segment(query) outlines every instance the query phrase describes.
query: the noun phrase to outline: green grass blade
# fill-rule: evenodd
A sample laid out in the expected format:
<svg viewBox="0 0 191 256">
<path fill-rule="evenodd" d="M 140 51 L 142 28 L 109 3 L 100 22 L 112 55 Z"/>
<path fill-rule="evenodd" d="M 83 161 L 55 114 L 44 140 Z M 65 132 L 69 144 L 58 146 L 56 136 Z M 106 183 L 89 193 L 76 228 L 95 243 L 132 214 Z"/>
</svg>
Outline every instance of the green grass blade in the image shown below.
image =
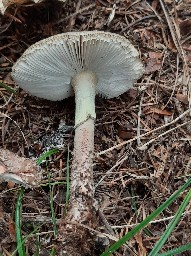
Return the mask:
<svg viewBox="0 0 191 256">
<path fill-rule="evenodd" d="M 27 236 L 23 239 L 22 244 L 24 244 L 26 240 L 30 237 L 31 237 L 31 235 L 35 234 L 40 228 L 40 226 L 41 228 L 43 224 L 39 226 L 34 229 L 33 232 L 32 232 Z M 17 246 L 17 248 L 11 255 L 11 256 L 15 256 L 17 254 L 18 248 Z"/>
<path fill-rule="evenodd" d="M 50 191 L 50 203 L 51 213 L 53 228 L 53 229 L 54 234 L 55 238 L 58 232 L 56 224 L 56 220 L 54 206 L 54 201 L 53 197 L 54 197 L 53 193 L 54 189 L 54 185 L 51 185 L 50 182 L 50 173 L 48 172 L 49 187 Z"/>
<path fill-rule="evenodd" d="M 165 209 L 181 194 L 191 183 L 191 177 L 183 186 L 172 195 L 160 206 L 152 213 L 147 217 L 138 225 L 125 235 L 116 242 L 111 246 L 103 253 L 102 252 L 101 256 L 108 256 L 112 253 L 114 252 L 121 247 L 124 243 L 130 239 L 141 230 L 148 225 L 150 221 L 151 221 L 156 217 Z"/>
<path fill-rule="evenodd" d="M 135 187 L 131 186 L 131 194 L 132 206 L 134 213 L 135 211 L 136 217 L 138 215 L 137 204 L 135 198 L 135 193 L 134 188 Z"/>
<path fill-rule="evenodd" d="M 56 251 L 55 248 L 51 248 L 53 249 L 50 251 L 50 256 L 55 256 L 56 255 Z"/>
<path fill-rule="evenodd" d="M 131 188 L 132 205 L 133 209 L 136 215 L 137 216 L 138 216 L 137 203 L 135 197 L 134 189 L 132 185 Z M 149 229 L 148 228 L 144 228 L 143 230 L 147 236 L 153 236 Z"/>
<path fill-rule="evenodd" d="M 166 252 L 165 253 L 157 254 L 157 256 L 172 256 L 178 254 L 179 254 L 186 251 L 191 250 L 191 243 L 184 245 L 173 249 Z"/>
<path fill-rule="evenodd" d="M 56 237 L 56 236 L 58 232 L 56 222 L 55 212 L 54 207 L 54 197 L 53 193 L 54 189 L 54 182 L 52 185 L 50 175 L 48 168 L 48 164 L 46 160 L 46 159 L 52 155 L 56 154 L 59 150 L 55 148 L 54 148 L 44 153 L 37 159 L 36 163 L 39 165 L 44 161 L 46 161 L 46 166 L 48 174 L 48 179 L 50 194 L 50 203 L 51 215 L 53 227 L 54 236 Z"/>
<path fill-rule="evenodd" d="M 149 256 L 156 256 L 166 241 L 169 237 L 171 233 L 179 221 L 181 217 L 181 216 L 185 209 L 187 205 L 190 201 L 191 197 L 191 189 L 187 194 L 179 208 L 174 217 L 167 227 L 167 228 L 161 237 L 155 245 L 151 252 L 150 252 Z"/>
<path fill-rule="evenodd" d="M 35 256 L 39 256 L 40 248 L 40 244 L 39 239 L 40 241 L 39 237 L 40 236 L 35 234 L 35 241 L 36 249 L 34 255 Z M 34 225 L 33 226 L 34 228 Z"/>
<path fill-rule="evenodd" d="M 9 92 L 15 94 L 18 92 L 12 88 L 1 82 L 0 83 L 0 87 L 2 87 L 8 91 Z"/>
<path fill-rule="evenodd" d="M 16 237 L 17 245 L 17 249 L 19 256 L 26 256 L 26 254 L 24 242 L 22 235 L 21 226 L 21 210 L 22 200 L 24 193 L 25 190 L 22 186 L 18 195 L 17 203 L 16 203 L 15 220 Z"/>
<path fill-rule="evenodd" d="M 67 162 L 66 177 L 66 197 L 65 210 L 65 214 L 67 213 L 68 203 L 69 203 L 70 187 L 70 174 L 69 163 L 70 157 L 69 159 L 70 155 L 69 147 L 68 145 L 68 149 Z"/>
<path fill-rule="evenodd" d="M 55 185 L 53 186 L 58 185 L 63 185 L 67 183 L 64 181 L 53 181 L 49 183 L 51 186 Z M 41 183 L 40 185 L 41 187 L 45 186 L 46 188 L 47 184 L 48 183 Z"/>
<path fill-rule="evenodd" d="M 38 166 L 39 165 L 44 161 L 47 159 L 46 158 L 57 153 L 59 150 L 55 148 L 52 149 L 44 153 L 38 158 L 36 162 Z"/>
</svg>

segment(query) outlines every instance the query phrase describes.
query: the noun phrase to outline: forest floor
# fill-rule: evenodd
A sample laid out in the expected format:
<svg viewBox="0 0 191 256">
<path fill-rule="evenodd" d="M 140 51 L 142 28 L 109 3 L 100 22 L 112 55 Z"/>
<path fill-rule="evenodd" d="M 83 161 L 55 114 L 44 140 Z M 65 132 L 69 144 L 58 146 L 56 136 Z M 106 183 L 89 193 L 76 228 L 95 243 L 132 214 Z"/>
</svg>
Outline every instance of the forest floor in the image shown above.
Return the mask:
<svg viewBox="0 0 191 256">
<path fill-rule="evenodd" d="M 0 81 L 18 92 L 15 94 L 3 87 L 0 87 L 0 125 L 1 129 L 0 146 L 21 156 L 37 158 L 44 152 L 44 146 L 47 137 L 56 132 L 60 123 L 73 127 L 74 119 L 75 103 L 73 97 L 56 103 L 30 96 L 16 85 L 11 77 L 12 66 L 29 46 L 40 40 L 56 34 L 71 31 L 97 30 L 113 32 L 127 37 L 138 50 L 145 67 L 145 73 L 135 84 L 133 88 L 117 98 L 111 99 L 96 98 L 95 147 L 94 172 L 95 194 L 103 220 L 106 221 L 112 236 L 119 238 L 134 227 L 159 206 L 187 181 L 191 171 L 191 128 L 189 107 L 191 103 L 191 84 L 189 80 L 191 55 L 191 1 L 155 0 L 151 1 L 111 0 L 88 0 L 76 1 L 68 0 L 64 3 L 54 2 L 9 7 L 4 15 L 0 15 Z M 50 189 L 48 181 L 48 171 L 52 182 L 56 182 L 53 189 L 54 206 L 57 224 L 61 218 L 65 201 L 65 195 L 66 169 L 68 149 L 72 152 L 74 133 L 72 129 L 65 130 L 64 137 L 64 143 L 57 153 L 49 159 L 47 168 L 43 165 L 43 178 L 40 186 L 33 189 L 25 189 L 22 205 L 22 233 L 26 236 L 31 234 L 26 241 L 27 255 L 50 255 L 51 248 L 56 247 L 57 243 L 53 231 L 50 207 Z M 186 194 L 183 193 L 147 227 L 147 232 L 142 232 L 128 242 L 128 247 L 123 247 L 113 255 L 148 255 L 156 242 L 161 236 L 183 200 Z M 19 187 L 12 183 L 0 182 L 0 255 L 11 255 L 16 248 L 15 238 L 14 215 Z M 191 209 L 189 204 L 180 221 L 165 244 L 162 252 L 191 242 Z M 106 248 L 96 248 L 92 255 L 100 255 Z M 97 231 L 102 232 L 108 232 L 102 223 Z M 185 252 L 180 255 L 190 255 L 191 252 Z M 37 228 L 36 234 L 31 233 Z M 73 156 L 70 152 L 70 161 Z"/>
</svg>

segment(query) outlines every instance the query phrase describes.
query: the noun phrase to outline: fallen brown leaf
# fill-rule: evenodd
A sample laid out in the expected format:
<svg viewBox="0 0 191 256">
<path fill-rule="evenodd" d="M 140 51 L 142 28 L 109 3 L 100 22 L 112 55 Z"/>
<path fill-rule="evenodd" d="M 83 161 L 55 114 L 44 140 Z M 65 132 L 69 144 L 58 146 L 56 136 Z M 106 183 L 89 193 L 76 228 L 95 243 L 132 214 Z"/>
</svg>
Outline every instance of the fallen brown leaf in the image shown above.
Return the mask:
<svg viewBox="0 0 191 256">
<path fill-rule="evenodd" d="M 146 63 L 145 73 L 147 74 L 157 71 L 161 68 L 161 61 L 158 60 L 154 58 L 150 58 L 145 61 Z"/>
<path fill-rule="evenodd" d="M 144 114 L 146 114 L 146 115 L 151 113 L 155 113 L 160 115 L 171 116 L 173 113 L 169 111 L 160 109 L 158 108 L 153 107 L 152 109 L 152 107 L 148 109 Z"/>
<path fill-rule="evenodd" d="M 176 93 L 176 98 L 181 102 L 185 104 L 188 104 L 189 100 L 188 102 L 188 97 L 189 96 L 178 93 L 177 95 Z"/>
<path fill-rule="evenodd" d="M 36 3 L 40 3 L 44 1 L 42 0 L 0 0 L 0 11 L 3 15 L 5 11 L 10 5 L 15 4 L 20 5 L 33 2 Z M 64 2 L 67 0 L 59 0 L 58 1 Z"/>
<path fill-rule="evenodd" d="M 8 222 L 8 226 L 10 238 L 13 239 L 11 240 L 15 242 L 16 241 L 15 236 L 16 238 L 15 229 L 15 224 L 12 218 L 9 216 Z"/>
<path fill-rule="evenodd" d="M 0 158 L 1 166 L 0 179 L 2 179 L 8 181 L 25 185 L 29 185 L 33 186 L 39 184 L 40 180 L 40 176 L 38 170 L 38 166 L 37 166 L 35 161 L 22 157 L 20 157 L 17 155 L 8 150 L 2 149 L 0 149 Z"/>
<path fill-rule="evenodd" d="M 138 96 L 139 93 L 137 89 L 131 88 L 128 90 L 128 96 L 134 99 Z"/>
<path fill-rule="evenodd" d="M 147 252 L 146 249 L 143 244 L 143 241 L 141 233 L 137 233 L 139 234 L 136 234 L 135 238 L 138 245 L 138 249 L 140 254 L 138 255 L 146 256 Z"/>
<path fill-rule="evenodd" d="M 148 55 L 149 53 L 149 58 L 161 59 L 163 54 L 160 52 L 149 52 Z"/>
<path fill-rule="evenodd" d="M 146 65 L 145 72 L 147 74 L 151 73 L 155 71 L 158 71 L 161 67 L 161 63 L 162 53 L 160 52 L 150 52 L 148 53 L 149 57 L 149 58 L 145 60 Z"/>
<path fill-rule="evenodd" d="M 180 22 L 179 26 L 181 35 L 186 35 L 190 33 L 191 29 L 191 20 L 189 19 L 187 19 L 185 20 L 181 22 Z"/>
<path fill-rule="evenodd" d="M 0 175 L 1 175 L 6 172 L 6 170 L 5 166 L 1 165 L 0 166 Z"/>
<path fill-rule="evenodd" d="M 165 3 L 169 4 L 173 3 L 173 0 L 164 0 Z"/>
</svg>

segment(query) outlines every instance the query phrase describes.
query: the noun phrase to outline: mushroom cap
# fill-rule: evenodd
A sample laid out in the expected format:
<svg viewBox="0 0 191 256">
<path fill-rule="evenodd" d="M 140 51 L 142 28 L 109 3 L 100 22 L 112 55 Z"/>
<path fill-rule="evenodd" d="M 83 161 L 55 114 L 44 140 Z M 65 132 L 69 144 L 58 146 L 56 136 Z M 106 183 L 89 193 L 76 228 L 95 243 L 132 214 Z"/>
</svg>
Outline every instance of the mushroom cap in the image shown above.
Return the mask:
<svg viewBox="0 0 191 256">
<path fill-rule="evenodd" d="M 12 70 L 12 77 L 18 85 L 32 95 L 42 98 L 54 101 L 61 100 L 74 94 L 71 84 L 71 79 L 77 74 L 83 71 L 90 71 L 95 73 L 98 79 L 96 87 L 96 93 L 108 98 L 117 97 L 128 90 L 138 78 L 140 78 L 144 71 L 142 63 L 139 59 L 139 53 L 132 44 L 124 37 L 113 33 L 96 31 L 70 32 L 56 35 L 40 41 L 29 47 L 15 64 Z"/>
</svg>

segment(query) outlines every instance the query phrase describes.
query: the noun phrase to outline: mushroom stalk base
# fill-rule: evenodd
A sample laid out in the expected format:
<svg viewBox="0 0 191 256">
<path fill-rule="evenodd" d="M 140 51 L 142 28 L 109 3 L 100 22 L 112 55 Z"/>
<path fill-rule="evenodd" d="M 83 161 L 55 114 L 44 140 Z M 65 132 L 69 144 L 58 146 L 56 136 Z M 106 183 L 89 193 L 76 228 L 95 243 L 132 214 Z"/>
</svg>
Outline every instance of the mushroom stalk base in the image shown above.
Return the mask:
<svg viewBox="0 0 191 256">
<path fill-rule="evenodd" d="M 61 225 L 59 232 L 62 238 L 62 251 L 66 252 L 65 256 L 78 256 L 91 255 L 94 246 L 95 240 L 89 230 L 82 225 L 92 228 L 96 228 L 97 224 L 96 217 L 96 212 L 94 209 L 94 196 L 93 173 L 93 168 L 92 164 L 93 160 L 94 138 L 94 120 L 90 118 L 84 122 L 76 128 L 75 132 L 74 147 L 72 167 L 71 173 L 70 192 L 70 198 L 67 216 L 66 217 Z"/>
<path fill-rule="evenodd" d="M 73 158 L 72 167 L 71 177 L 70 194 L 70 217 L 71 221 L 81 223 L 88 225 L 91 220 L 92 216 L 93 204 L 94 193 L 93 180 L 93 168 L 92 163 L 93 163 L 94 137 L 94 120 L 90 118 L 82 124 L 76 128 L 75 133 Z"/>
<path fill-rule="evenodd" d="M 94 137 L 95 103 L 95 88 L 97 81 L 96 76 L 90 72 L 83 72 L 73 78 L 72 83 L 75 93 L 76 106 L 75 131 L 74 146 L 70 188 L 70 198 L 68 210 L 68 213 L 65 220 L 65 224 L 61 226 L 60 232 L 66 239 L 64 243 L 64 250 L 69 253 L 66 255 L 75 256 L 79 255 L 81 256 L 91 252 L 91 248 L 93 248 L 91 237 L 88 229 L 82 228 L 81 224 L 85 225 L 94 229 L 96 225 L 96 212 L 94 209 L 94 195 L 93 172 Z"/>
</svg>

